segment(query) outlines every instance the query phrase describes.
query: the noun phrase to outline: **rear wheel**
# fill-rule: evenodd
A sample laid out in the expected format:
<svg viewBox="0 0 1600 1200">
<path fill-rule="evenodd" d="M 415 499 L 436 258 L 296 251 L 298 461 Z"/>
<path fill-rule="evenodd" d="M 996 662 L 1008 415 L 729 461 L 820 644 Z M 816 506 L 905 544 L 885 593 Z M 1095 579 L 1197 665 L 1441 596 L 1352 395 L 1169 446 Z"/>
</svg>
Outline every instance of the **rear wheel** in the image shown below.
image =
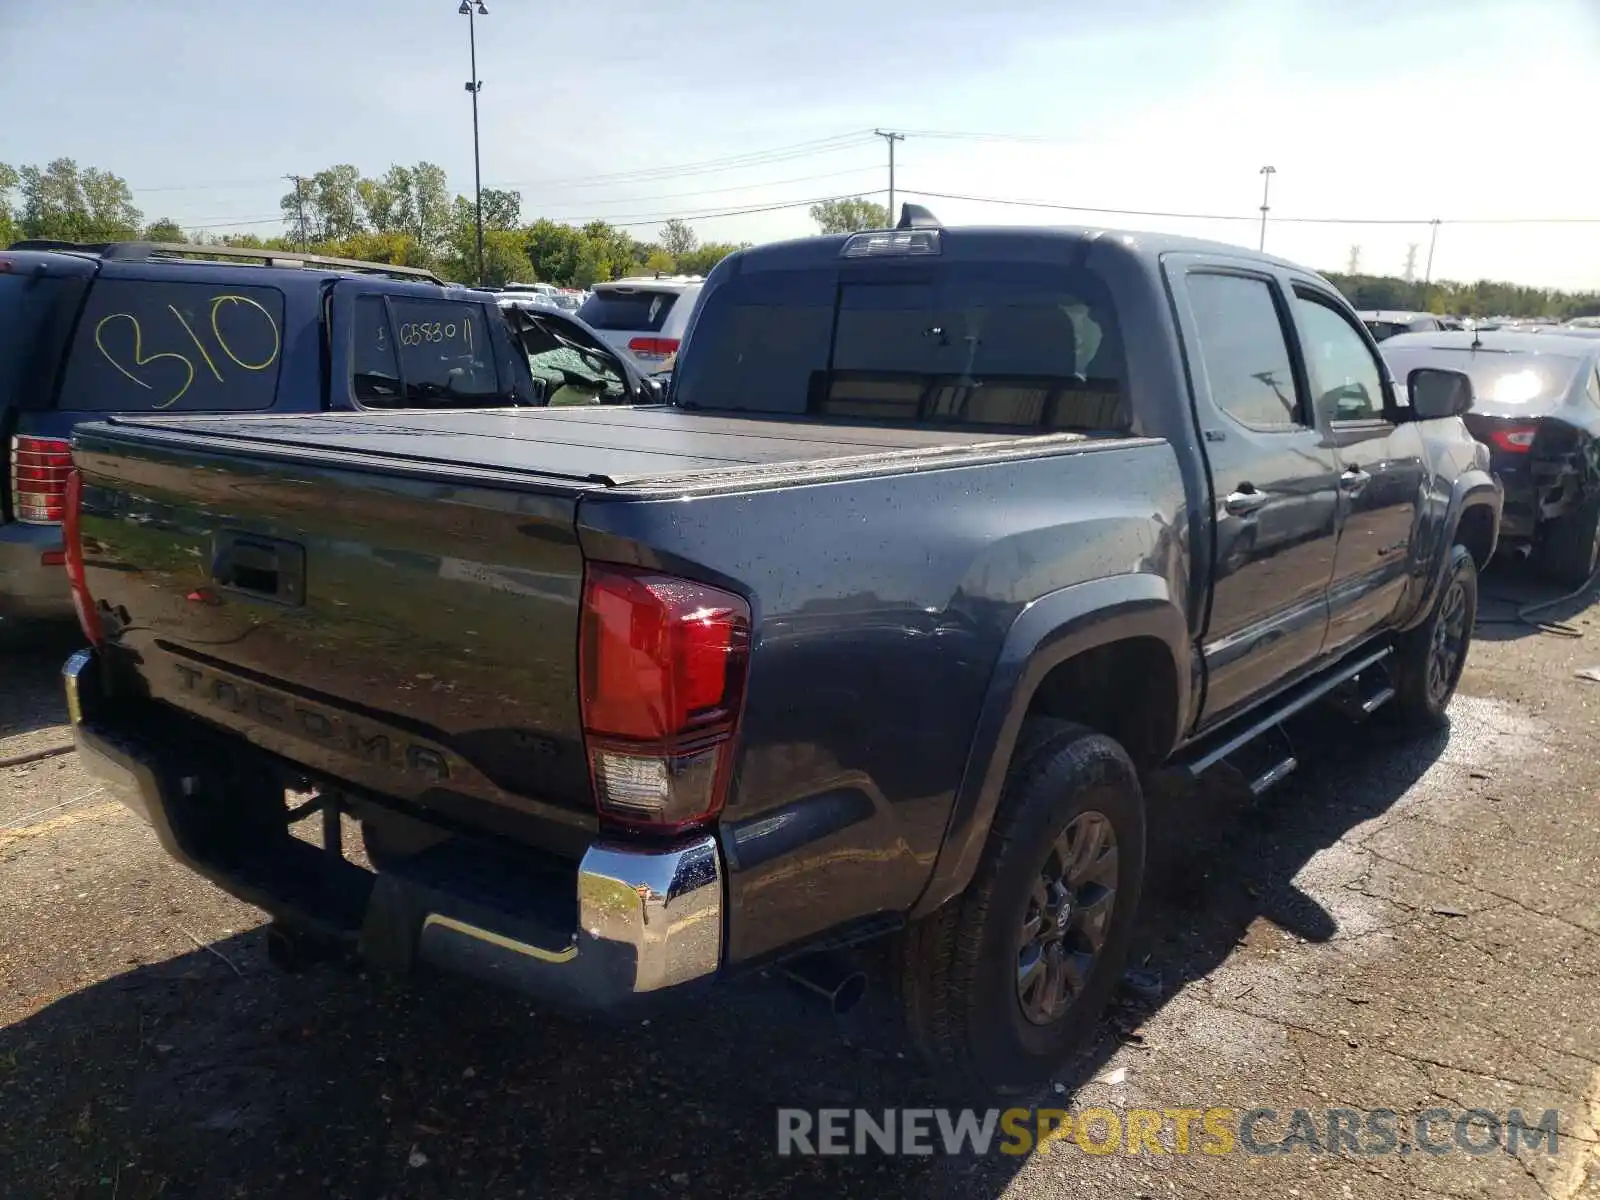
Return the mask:
<svg viewBox="0 0 1600 1200">
<path fill-rule="evenodd" d="M 1428 619 L 1399 638 L 1395 655 L 1395 715 L 1405 724 L 1422 728 L 1441 727 L 1466 661 L 1475 621 L 1478 597 L 1476 565 L 1469 550 L 1457 544 L 1452 548 L 1440 590 Z"/>
<path fill-rule="evenodd" d="M 1145 825 L 1143 800 L 1135 768 L 1124 750 L 1111 738 L 1067 722 L 1039 719 L 1025 727 L 983 858 L 969 890 L 908 932 L 901 992 L 911 1033 L 936 1066 L 966 1085 L 989 1091 L 1022 1091 L 1050 1078 L 1090 1035 L 1117 982 L 1127 954 L 1144 871 Z"/>
<path fill-rule="evenodd" d="M 1535 566 L 1551 581 L 1568 587 L 1579 587 L 1589 580 L 1600 564 L 1600 493 L 1586 497 L 1572 510 L 1548 522 L 1542 530 L 1534 552 Z"/>
</svg>

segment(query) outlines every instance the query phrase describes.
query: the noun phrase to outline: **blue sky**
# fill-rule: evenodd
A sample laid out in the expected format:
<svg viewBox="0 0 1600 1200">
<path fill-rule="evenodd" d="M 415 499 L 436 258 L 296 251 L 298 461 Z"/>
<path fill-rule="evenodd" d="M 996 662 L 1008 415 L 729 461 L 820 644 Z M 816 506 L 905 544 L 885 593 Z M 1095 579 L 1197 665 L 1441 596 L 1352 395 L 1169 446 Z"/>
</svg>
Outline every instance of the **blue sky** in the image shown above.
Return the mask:
<svg viewBox="0 0 1600 1200">
<path fill-rule="evenodd" d="M 752 207 L 884 187 L 885 147 L 866 132 L 875 126 L 915 131 L 897 149 L 901 190 L 1242 218 L 1213 220 L 1087 214 L 941 198 L 924 200 L 946 223 L 1082 223 L 1165 229 L 1254 245 L 1263 164 L 1273 164 L 1273 216 L 1417 220 L 1413 225 L 1272 223 L 1267 247 L 1320 268 L 1343 269 L 1356 245 L 1363 270 L 1399 273 L 1412 243 L 1422 272 L 1432 218 L 1600 217 L 1600 154 L 1594 134 L 1600 73 L 1600 0 L 1134 0 L 1088 5 L 1072 0 L 758 3 L 754 0 L 486 0 L 491 14 L 478 22 L 484 184 L 519 188 L 525 216 L 643 221 L 632 230 L 647 238 L 664 215 Z M 464 194 L 472 178 L 467 22 L 452 0 L 213 0 L 209 5 L 157 0 L 0 0 L 0 98 L 9 117 L 0 159 L 18 164 L 67 155 L 125 176 L 147 216 L 170 215 L 185 225 L 273 230 L 284 175 L 348 161 L 375 175 L 394 162 L 437 161 Z M 1600 223 L 1563 225 L 1447 224 L 1440 228 L 1434 275 L 1600 289 Z M 704 240 L 766 240 L 810 231 L 804 208 L 693 220 Z M 760 157 L 724 167 L 681 168 L 741 155 Z"/>
</svg>

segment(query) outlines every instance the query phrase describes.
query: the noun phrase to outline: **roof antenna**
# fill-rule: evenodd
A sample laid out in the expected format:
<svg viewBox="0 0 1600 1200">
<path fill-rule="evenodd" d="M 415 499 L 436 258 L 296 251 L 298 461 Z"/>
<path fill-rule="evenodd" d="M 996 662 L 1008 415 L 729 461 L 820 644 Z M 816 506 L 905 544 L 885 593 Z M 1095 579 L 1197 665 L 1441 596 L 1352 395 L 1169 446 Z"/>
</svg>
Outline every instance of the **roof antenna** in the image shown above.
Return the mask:
<svg viewBox="0 0 1600 1200">
<path fill-rule="evenodd" d="M 1469 348 L 1475 350 L 1482 348 L 1481 337 L 1481 327 L 1479 323 L 1475 321 L 1473 327 L 1473 332 L 1474 336 Z"/>
<path fill-rule="evenodd" d="M 902 204 L 901 215 L 896 228 L 901 230 L 923 228 L 942 228 L 941 224 L 931 211 L 923 206 L 907 202 Z"/>
</svg>

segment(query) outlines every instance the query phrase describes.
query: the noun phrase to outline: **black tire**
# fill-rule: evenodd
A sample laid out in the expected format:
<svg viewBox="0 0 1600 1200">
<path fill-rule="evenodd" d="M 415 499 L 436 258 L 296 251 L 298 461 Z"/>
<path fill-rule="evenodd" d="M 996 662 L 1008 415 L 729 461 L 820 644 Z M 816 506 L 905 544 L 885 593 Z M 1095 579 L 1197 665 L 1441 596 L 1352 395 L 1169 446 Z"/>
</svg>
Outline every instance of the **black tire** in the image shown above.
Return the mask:
<svg viewBox="0 0 1600 1200">
<path fill-rule="evenodd" d="M 1560 585 L 1576 588 L 1588 581 L 1600 564 L 1600 493 L 1584 497 L 1576 508 L 1551 520 L 1540 530 L 1534 553 L 1535 566 L 1549 580 Z"/>
<path fill-rule="evenodd" d="M 1419 729 L 1436 729 L 1446 724 L 1446 710 L 1458 684 L 1469 651 L 1478 602 L 1477 569 L 1471 553 L 1462 545 L 1453 545 L 1436 600 L 1427 620 L 1399 637 L 1394 658 L 1396 696 L 1392 706 L 1393 715 L 1403 725 Z"/>
<path fill-rule="evenodd" d="M 981 863 L 967 891 L 906 932 L 900 986 L 907 1022 L 918 1046 L 952 1082 L 987 1093 L 1024 1091 L 1052 1077 L 1089 1036 L 1120 978 L 1130 943 L 1145 866 L 1145 808 L 1136 769 L 1118 742 L 1086 728 L 1058 720 L 1032 719 L 1024 727 Z M 1095 858 L 1078 877 L 1091 881 L 1075 892 L 1068 857 Z M 1030 938 L 1024 924 L 1037 913 L 1040 932 Z M 1051 889 L 1045 878 L 1058 866 L 1067 867 Z M 1110 836 L 1110 865 L 1090 844 L 1104 846 Z M 1055 1012 L 1051 988 L 1060 988 L 1065 1006 Z"/>
</svg>

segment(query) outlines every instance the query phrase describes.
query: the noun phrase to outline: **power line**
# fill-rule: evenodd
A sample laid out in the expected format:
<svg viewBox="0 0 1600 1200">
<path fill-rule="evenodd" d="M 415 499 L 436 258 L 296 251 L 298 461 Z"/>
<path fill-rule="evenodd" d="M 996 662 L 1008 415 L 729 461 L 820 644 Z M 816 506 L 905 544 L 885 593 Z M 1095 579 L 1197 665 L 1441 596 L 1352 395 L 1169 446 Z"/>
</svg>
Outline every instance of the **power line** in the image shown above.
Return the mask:
<svg viewBox="0 0 1600 1200">
<path fill-rule="evenodd" d="M 176 192 L 206 190 L 221 190 L 269 185 L 278 183 L 281 177 L 263 178 L 248 180 L 221 181 L 208 183 L 194 183 L 179 185 L 168 185 L 149 187 L 130 187 L 130 191 L 136 194 L 163 192 Z"/>
<path fill-rule="evenodd" d="M 680 173 L 692 174 L 757 165 L 872 144 L 871 131 L 865 129 L 704 160 L 562 179 L 506 183 L 503 187 L 601 186 L 644 178 L 666 178 Z M 213 190 L 271 185 L 280 182 L 281 177 L 262 177 L 253 179 L 129 187 L 135 194 Z"/>
<path fill-rule="evenodd" d="M 704 220 L 777 211 L 855 198 L 863 198 L 885 193 L 886 189 L 880 188 L 867 191 L 853 192 L 758 206 L 709 211 L 688 211 L 639 215 L 629 215 L 625 218 L 597 217 L 582 218 L 569 216 L 550 217 L 544 218 L 560 223 L 581 225 L 592 219 L 600 219 L 615 227 L 627 227 L 660 224 L 669 219 Z"/>
<path fill-rule="evenodd" d="M 1014 134 L 982 132 L 928 130 L 907 129 L 903 131 L 906 135 L 922 139 L 956 140 L 986 142 L 1001 142 L 1043 144 L 1048 143 L 1080 143 L 1081 139 L 1052 135 Z"/>
<path fill-rule="evenodd" d="M 622 199 L 589 201 L 593 205 L 640 204 L 662 200 L 709 195 L 827 179 L 847 176 L 879 173 L 882 169 L 873 165 L 806 176 L 719 188 L 704 188 L 691 191 Z"/>
<path fill-rule="evenodd" d="M 926 197 L 1011 206 L 1042 208 L 1085 213 L 1176 219 L 1253 222 L 1259 218 L 1237 214 L 1178 212 L 1060 204 L 1047 201 L 947 193 L 910 188 L 901 190 Z M 1495 224 L 1600 224 L 1600 217 L 1584 218 L 1349 218 L 1314 216 L 1282 216 L 1273 218 L 1275 223 L 1297 223 L 1302 224 L 1423 226 L 1438 223 L 1452 225 Z"/>
<path fill-rule="evenodd" d="M 872 143 L 870 130 L 853 133 L 733 156 L 561 180 L 539 180 L 505 183 L 504 187 L 591 187 L 610 186 L 620 183 L 651 181 L 732 170 L 832 153 Z"/>
<path fill-rule="evenodd" d="M 287 218 L 280 214 L 248 218 L 242 218 L 226 221 L 199 223 L 193 223 L 177 219 L 176 223 L 187 229 L 207 229 L 226 228 L 269 223 L 287 224 Z"/>
<path fill-rule="evenodd" d="M 1145 210 L 1132 210 L 1062 204 L 1051 202 L 1006 198 L 987 197 L 938 192 L 912 188 L 901 188 L 906 192 L 926 197 L 1012 206 L 1042 208 L 1075 212 L 1178 219 L 1195 219 L 1255 222 L 1258 217 L 1236 214 L 1202 214 Z"/>
</svg>

